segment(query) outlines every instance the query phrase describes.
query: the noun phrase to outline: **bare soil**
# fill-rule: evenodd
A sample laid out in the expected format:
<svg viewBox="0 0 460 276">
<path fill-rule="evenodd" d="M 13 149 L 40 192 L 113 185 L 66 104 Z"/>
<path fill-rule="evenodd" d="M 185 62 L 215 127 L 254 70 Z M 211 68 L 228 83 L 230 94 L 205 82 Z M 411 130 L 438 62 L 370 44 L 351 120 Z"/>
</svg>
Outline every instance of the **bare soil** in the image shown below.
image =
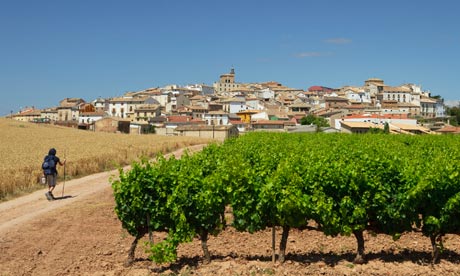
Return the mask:
<svg viewBox="0 0 460 276">
<path fill-rule="evenodd" d="M 45 188 L 32 194 L 0 204 L 0 275 L 210 275 L 214 276 L 219 275 L 460 275 L 460 237 L 448 234 L 444 240 L 445 248 L 441 256 L 441 263 L 434 265 L 430 265 L 431 251 L 430 240 L 419 233 L 404 234 L 399 241 L 393 241 L 390 236 L 365 234 L 367 263 L 358 266 L 352 263 L 356 247 L 355 237 L 326 237 L 321 232 L 292 230 L 288 239 L 287 252 L 287 261 L 282 264 L 271 262 L 271 229 L 253 234 L 236 232 L 233 228 L 229 227 L 217 237 L 211 237 L 208 244 L 212 257 L 211 264 L 203 264 L 201 246 L 198 240 L 180 246 L 176 264 L 157 265 L 148 260 L 144 245 L 148 237 L 140 241 L 136 253 L 136 260 L 131 267 L 123 267 L 132 238 L 122 227 L 114 212 L 114 200 L 108 178 L 116 175 L 117 171 L 111 171 L 65 182 L 64 198 L 50 202 L 45 199 Z M 62 195 L 62 182 L 53 193 L 58 197 Z M 164 237 L 164 233 L 154 233 L 154 242 Z M 277 244 L 281 237 L 281 230 L 277 228 Z"/>
</svg>

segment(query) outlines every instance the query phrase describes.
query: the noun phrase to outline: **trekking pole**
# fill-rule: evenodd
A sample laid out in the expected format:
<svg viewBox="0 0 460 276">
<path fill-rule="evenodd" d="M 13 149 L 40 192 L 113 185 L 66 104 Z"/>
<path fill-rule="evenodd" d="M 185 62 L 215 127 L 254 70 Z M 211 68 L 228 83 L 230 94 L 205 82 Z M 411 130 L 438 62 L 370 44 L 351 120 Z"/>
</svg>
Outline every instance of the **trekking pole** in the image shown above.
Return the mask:
<svg viewBox="0 0 460 276">
<path fill-rule="evenodd" d="M 66 151 L 64 151 L 64 175 L 63 186 L 61 198 L 62 197 L 63 199 L 64 195 L 64 191 L 66 176 Z"/>
</svg>

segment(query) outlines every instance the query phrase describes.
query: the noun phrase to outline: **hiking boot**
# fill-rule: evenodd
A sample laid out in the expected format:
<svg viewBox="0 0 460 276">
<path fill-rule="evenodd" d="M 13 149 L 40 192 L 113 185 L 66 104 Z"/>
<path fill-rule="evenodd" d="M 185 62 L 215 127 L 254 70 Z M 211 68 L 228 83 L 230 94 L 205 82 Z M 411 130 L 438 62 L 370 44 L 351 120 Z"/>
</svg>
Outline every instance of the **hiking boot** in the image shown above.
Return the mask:
<svg viewBox="0 0 460 276">
<path fill-rule="evenodd" d="M 54 198 L 51 193 L 50 195 L 50 193 L 51 192 L 49 192 L 45 193 L 46 198 L 50 201 L 55 199 Z"/>
<path fill-rule="evenodd" d="M 55 198 L 53 194 L 51 193 L 53 192 L 49 192 L 49 196 L 54 200 Z"/>
</svg>

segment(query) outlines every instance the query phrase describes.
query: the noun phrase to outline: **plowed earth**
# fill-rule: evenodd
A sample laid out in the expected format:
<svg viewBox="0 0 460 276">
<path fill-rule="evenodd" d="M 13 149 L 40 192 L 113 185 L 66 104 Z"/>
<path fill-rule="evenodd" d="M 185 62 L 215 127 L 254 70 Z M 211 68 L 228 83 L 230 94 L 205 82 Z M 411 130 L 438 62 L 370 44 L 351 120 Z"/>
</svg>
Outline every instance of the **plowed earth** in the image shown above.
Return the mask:
<svg viewBox="0 0 460 276">
<path fill-rule="evenodd" d="M 79 179 L 65 182 L 65 198 L 50 202 L 44 197 L 45 189 L 23 197 L 0 204 L 0 275 L 412 275 L 460 275 L 460 236 L 448 235 L 444 238 L 444 249 L 441 262 L 435 265 L 430 265 L 431 249 L 430 240 L 419 233 L 404 234 L 399 241 L 393 241 L 390 236 L 365 234 L 367 263 L 363 265 L 356 265 L 352 263 L 356 246 L 355 237 L 326 237 L 321 232 L 292 230 L 289 236 L 287 247 L 287 261 L 282 264 L 271 262 L 271 229 L 253 234 L 236 232 L 233 228 L 229 227 L 217 237 L 211 237 L 208 244 L 212 257 L 211 264 L 203 264 L 200 243 L 196 238 L 193 242 L 179 246 L 177 263 L 167 265 L 156 265 L 147 259 L 144 244 L 146 237 L 139 243 L 136 252 L 136 261 L 129 267 L 124 267 L 128 249 L 133 239 L 122 227 L 114 212 L 114 201 L 108 177 L 117 175 L 117 171 L 112 171 L 93 175 Z M 53 193 L 58 197 L 62 195 L 62 182 Z M 154 233 L 154 242 L 164 238 L 164 233 Z M 282 232 L 277 229 L 277 244 Z"/>
</svg>

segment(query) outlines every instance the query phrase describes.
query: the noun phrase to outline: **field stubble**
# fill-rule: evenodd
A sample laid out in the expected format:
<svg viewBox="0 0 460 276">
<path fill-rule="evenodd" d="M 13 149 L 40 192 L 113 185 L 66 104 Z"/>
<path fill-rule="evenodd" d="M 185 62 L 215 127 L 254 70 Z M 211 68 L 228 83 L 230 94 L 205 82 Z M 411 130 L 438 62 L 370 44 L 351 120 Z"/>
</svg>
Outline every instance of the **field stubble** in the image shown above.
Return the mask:
<svg viewBox="0 0 460 276">
<path fill-rule="evenodd" d="M 41 188 L 40 179 L 42 175 L 41 164 L 50 148 L 56 148 L 58 157 L 67 160 L 66 169 L 66 179 L 69 179 L 112 169 L 129 164 L 143 156 L 150 158 L 161 152 L 165 153 L 180 148 L 193 145 L 206 143 L 210 140 L 186 137 L 178 137 L 151 135 L 134 135 L 92 132 L 49 125 L 39 125 L 0 118 L 0 152 L 2 159 L 0 166 L 0 201 Z M 63 180 L 64 172 L 62 166 L 58 166 L 59 181 Z"/>
</svg>

